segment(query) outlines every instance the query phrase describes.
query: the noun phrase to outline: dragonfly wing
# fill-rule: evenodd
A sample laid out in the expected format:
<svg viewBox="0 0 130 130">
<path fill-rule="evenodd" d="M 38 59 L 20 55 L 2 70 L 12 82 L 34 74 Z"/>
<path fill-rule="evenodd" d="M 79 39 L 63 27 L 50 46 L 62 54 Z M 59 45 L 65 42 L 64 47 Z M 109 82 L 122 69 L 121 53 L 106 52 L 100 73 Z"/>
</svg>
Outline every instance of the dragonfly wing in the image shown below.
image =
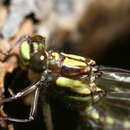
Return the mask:
<svg viewBox="0 0 130 130">
<path fill-rule="evenodd" d="M 110 67 L 107 67 L 99 66 L 99 71 L 101 74 L 96 80 L 95 82 L 98 87 L 102 89 L 107 93 L 106 96 L 102 97 L 102 99 L 97 102 L 93 104 L 89 107 L 87 107 L 85 111 L 90 120 L 95 123 L 98 127 L 97 128 L 105 130 L 114 130 L 112 129 L 119 130 L 130 130 L 130 71 L 122 69 Z"/>
<path fill-rule="evenodd" d="M 114 130 L 112 129 L 119 130 L 130 130 L 130 93 L 126 93 L 126 94 L 123 92 L 118 93 L 114 92 L 115 93 L 110 93 L 105 96 L 107 97 L 104 97 L 96 103 L 93 104 L 85 109 L 85 112 L 88 119 L 91 124 L 93 129 L 108 130 Z"/>
<path fill-rule="evenodd" d="M 125 91 L 123 92 L 130 91 L 130 71 L 122 69 L 110 67 L 107 67 L 99 66 L 99 72 L 102 74 L 97 78 L 96 79 L 96 85 L 104 90 L 111 92 L 110 91 L 114 92 L 112 91 L 116 92 L 120 92 Z"/>
</svg>

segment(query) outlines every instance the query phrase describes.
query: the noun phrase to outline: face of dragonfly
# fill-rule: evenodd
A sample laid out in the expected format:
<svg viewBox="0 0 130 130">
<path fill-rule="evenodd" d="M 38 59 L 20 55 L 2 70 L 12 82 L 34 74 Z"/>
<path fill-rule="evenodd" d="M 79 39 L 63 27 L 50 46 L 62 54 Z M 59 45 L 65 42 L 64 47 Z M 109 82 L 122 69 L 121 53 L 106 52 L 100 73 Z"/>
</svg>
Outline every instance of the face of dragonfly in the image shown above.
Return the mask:
<svg viewBox="0 0 130 130">
<path fill-rule="evenodd" d="M 45 38 L 38 35 L 37 35 L 33 37 L 30 38 L 32 39 L 28 39 L 22 42 L 20 48 L 20 54 L 21 62 L 23 63 L 21 63 L 24 67 L 28 67 L 34 71 L 35 72 L 41 72 L 46 69 L 47 61 L 47 56 L 45 42 Z"/>
</svg>

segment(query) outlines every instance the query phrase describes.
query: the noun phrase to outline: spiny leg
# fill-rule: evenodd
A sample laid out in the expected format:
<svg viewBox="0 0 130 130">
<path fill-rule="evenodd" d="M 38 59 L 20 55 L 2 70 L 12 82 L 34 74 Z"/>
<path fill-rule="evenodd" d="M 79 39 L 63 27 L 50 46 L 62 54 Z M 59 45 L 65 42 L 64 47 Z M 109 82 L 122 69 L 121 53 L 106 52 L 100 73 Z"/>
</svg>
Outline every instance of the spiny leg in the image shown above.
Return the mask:
<svg viewBox="0 0 130 130">
<path fill-rule="evenodd" d="M 39 81 L 33 85 L 30 86 L 17 93 L 12 96 L 8 98 L 2 99 L 0 100 L 0 104 L 13 101 L 13 100 L 17 100 L 17 99 L 25 96 L 33 91 L 37 88 L 39 87 L 40 83 L 40 81 Z"/>
<path fill-rule="evenodd" d="M 39 89 L 38 87 L 35 91 L 33 102 L 33 104 L 31 106 L 29 117 L 28 119 L 20 119 L 8 117 L 2 118 L 2 120 L 6 120 L 16 122 L 24 123 L 29 122 L 35 119 L 34 118 L 37 108 L 38 102 L 39 93 Z"/>
</svg>

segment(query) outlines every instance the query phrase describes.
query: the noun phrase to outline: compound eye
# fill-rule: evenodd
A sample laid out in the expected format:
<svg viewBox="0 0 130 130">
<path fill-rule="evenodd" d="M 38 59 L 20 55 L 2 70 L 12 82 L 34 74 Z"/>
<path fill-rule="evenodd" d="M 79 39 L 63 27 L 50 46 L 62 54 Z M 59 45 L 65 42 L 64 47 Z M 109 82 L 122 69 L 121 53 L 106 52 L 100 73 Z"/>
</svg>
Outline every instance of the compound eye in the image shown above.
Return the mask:
<svg viewBox="0 0 130 130">
<path fill-rule="evenodd" d="M 28 41 L 26 40 L 27 41 L 23 41 L 21 44 L 20 49 L 20 53 L 22 61 L 25 61 L 26 62 L 30 60 L 30 46 Z"/>
</svg>

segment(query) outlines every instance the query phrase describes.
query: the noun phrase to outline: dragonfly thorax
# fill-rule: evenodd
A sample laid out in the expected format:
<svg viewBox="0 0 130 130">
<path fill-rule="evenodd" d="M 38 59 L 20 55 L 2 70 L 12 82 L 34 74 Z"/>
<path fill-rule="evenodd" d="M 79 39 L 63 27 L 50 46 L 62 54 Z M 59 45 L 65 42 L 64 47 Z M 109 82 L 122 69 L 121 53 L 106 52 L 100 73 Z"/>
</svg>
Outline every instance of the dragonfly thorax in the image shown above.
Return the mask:
<svg viewBox="0 0 130 130">
<path fill-rule="evenodd" d="M 62 53 L 53 52 L 49 52 L 48 55 L 48 61 L 47 59 L 48 69 L 49 69 L 53 72 L 59 73 L 59 74 L 63 76 L 72 78 L 77 79 L 85 78 L 85 79 L 91 75 L 92 68 L 91 65 L 94 66 L 93 63 L 95 61 L 87 59 L 86 58 L 75 55 Z"/>
</svg>

